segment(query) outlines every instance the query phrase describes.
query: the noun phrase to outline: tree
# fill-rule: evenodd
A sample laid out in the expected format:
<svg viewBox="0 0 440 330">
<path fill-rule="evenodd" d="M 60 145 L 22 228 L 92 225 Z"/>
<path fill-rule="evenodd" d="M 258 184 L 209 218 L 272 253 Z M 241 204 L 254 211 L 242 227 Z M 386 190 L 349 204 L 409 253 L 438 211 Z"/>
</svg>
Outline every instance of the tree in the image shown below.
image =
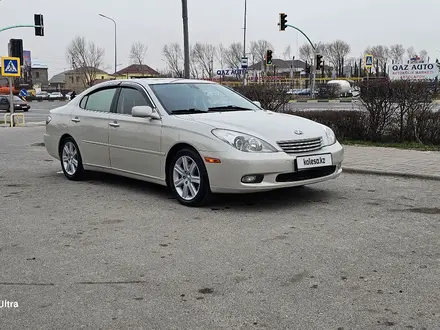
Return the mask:
<svg viewBox="0 0 440 330">
<path fill-rule="evenodd" d="M 163 54 L 165 58 L 165 60 L 173 76 L 176 76 L 182 78 L 184 74 L 183 65 L 183 55 L 182 50 L 180 44 L 176 43 L 172 43 L 164 46 L 163 50 Z"/>
<path fill-rule="evenodd" d="M 251 43 L 250 50 L 251 53 L 254 57 L 257 62 L 263 62 L 265 59 L 267 50 L 272 50 L 274 54 L 275 52 L 273 45 L 269 42 L 265 40 L 260 40 L 256 41 L 252 41 Z"/>
<path fill-rule="evenodd" d="M 324 55 L 326 58 L 335 69 L 340 77 L 343 73 L 343 68 L 346 56 L 350 53 L 351 49 L 350 45 L 344 41 L 340 40 L 336 40 L 336 41 L 329 43 L 322 47 Z"/>
<path fill-rule="evenodd" d="M 144 62 L 148 46 L 140 42 L 136 42 L 132 44 L 130 52 L 130 59 L 132 63 L 137 65 L 136 67 L 138 72 L 142 74 L 146 71 L 146 67 L 144 64 Z"/>
<path fill-rule="evenodd" d="M 243 51 L 243 47 L 241 43 L 237 42 L 236 43 L 232 43 L 228 48 L 224 49 L 224 56 L 225 64 L 229 66 L 231 68 L 237 68 L 241 66 L 241 59 Z"/>
<path fill-rule="evenodd" d="M 419 56 L 421 60 L 422 61 L 427 61 L 428 59 L 428 52 L 426 50 L 422 50 L 419 52 Z"/>
<path fill-rule="evenodd" d="M 104 54 L 104 50 L 91 41 L 88 43 L 84 37 L 77 36 L 72 40 L 67 49 L 66 57 L 69 63 L 71 63 L 72 69 L 79 75 L 84 87 L 91 87 L 96 78 L 97 75 L 101 70 L 103 64 Z"/>
<path fill-rule="evenodd" d="M 214 59 L 216 56 L 216 47 L 210 44 L 206 44 L 196 43 L 193 48 L 193 56 L 195 61 L 198 65 L 202 71 L 202 75 L 203 77 L 207 76 L 209 78 L 213 78 L 213 71 Z"/>
<path fill-rule="evenodd" d="M 310 44 L 306 43 L 308 44 L 303 44 L 299 49 L 299 56 L 301 60 L 306 61 L 310 64 L 312 62 L 313 58 L 314 51 Z"/>
<path fill-rule="evenodd" d="M 416 55 L 416 52 L 414 47 L 412 46 L 408 48 L 407 51 L 408 58 L 410 59 Z"/>
<path fill-rule="evenodd" d="M 390 55 L 389 47 L 381 45 L 377 45 L 372 47 L 368 47 L 365 51 L 366 54 L 370 54 L 374 56 L 375 61 L 378 61 L 380 69 L 381 67 L 382 69 L 387 62 Z"/>
<path fill-rule="evenodd" d="M 285 49 L 284 53 L 283 51 L 283 56 L 284 60 L 291 60 L 292 58 L 292 54 L 291 47 L 289 44 Z"/>
<path fill-rule="evenodd" d="M 194 46 L 190 46 L 190 69 L 190 77 L 193 79 L 198 79 L 200 74 L 199 71 L 199 66 L 195 56 L 195 48 Z"/>
<path fill-rule="evenodd" d="M 403 63 L 403 57 L 405 54 L 405 50 L 402 44 L 396 44 L 391 46 L 390 45 L 389 54 L 391 58 L 394 63 Z"/>
</svg>

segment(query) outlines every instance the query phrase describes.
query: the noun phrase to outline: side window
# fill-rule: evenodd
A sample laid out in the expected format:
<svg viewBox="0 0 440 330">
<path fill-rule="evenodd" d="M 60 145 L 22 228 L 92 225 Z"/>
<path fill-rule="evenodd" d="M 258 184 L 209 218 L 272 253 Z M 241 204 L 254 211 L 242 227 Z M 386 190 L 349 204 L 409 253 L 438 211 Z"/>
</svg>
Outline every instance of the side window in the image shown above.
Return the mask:
<svg viewBox="0 0 440 330">
<path fill-rule="evenodd" d="M 110 112 L 113 99 L 115 94 L 116 88 L 108 88 L 110 89 L 106 89 L 98 91 L 92 94 L 89 94 L 85 109 L 95 111 Z"/>
<path fill-rule="evenodd" d="M 87 102 L 88 96 L 84 96 L 86 97 L 83 97 L 79 104 L 80 108 L 84 109 L 86 108 L 86 104 Z"/>
<path fill-rule="evenodd" d="M 118 102 L 117 109 L 117 113 L 131 115 L 132 109 L 135 106 L 144 106 L 142 105 L 152 106 L 151 104 L 142 93 L 135 89 L 131 88 L 127 88 L 123 87 L 121 91 Z"/>
</svg>

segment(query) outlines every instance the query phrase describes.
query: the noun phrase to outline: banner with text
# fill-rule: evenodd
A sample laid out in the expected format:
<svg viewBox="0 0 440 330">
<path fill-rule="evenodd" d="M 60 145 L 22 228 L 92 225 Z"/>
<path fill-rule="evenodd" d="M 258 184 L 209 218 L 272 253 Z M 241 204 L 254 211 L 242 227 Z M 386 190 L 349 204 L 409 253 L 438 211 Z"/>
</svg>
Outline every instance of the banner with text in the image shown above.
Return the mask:
<svg viewBox="0 0 440 330">
<path fill-rule="evenodd" d="M 390 66 L 390 71 L 389 76 L 391 80 L 398 80 L 402 79 L 407 80 L 433 80 L 438 77 L 439 73 L 439 68 L 436 63 L 416 63 L 412 64 L 394 64 Z"/>
</svg>

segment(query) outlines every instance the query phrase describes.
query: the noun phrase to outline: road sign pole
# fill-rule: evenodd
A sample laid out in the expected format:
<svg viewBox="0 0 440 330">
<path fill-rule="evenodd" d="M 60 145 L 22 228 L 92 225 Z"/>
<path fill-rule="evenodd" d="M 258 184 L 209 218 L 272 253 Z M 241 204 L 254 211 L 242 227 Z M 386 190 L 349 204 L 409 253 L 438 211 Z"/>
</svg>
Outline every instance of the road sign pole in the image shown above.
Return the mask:
<svg viewBox="0 0 440 330">
<path fill-rule="evenodd" d="M 12 77 L 9 77 L 9 87 L 10 105 L 9 103 L 10 109 L 11 127 L 15 126 L 14 125 L 14 115 L 13 117 L 14 111 L 13 93 L 12 84 Z"/>
</svg>

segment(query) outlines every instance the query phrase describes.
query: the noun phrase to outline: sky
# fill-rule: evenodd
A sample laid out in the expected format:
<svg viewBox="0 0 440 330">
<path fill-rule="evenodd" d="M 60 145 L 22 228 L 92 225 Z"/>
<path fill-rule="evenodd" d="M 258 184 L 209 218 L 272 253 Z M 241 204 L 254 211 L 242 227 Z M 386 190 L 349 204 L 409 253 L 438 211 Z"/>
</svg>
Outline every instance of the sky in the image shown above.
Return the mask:
<svg viewBox="0 0 440 330">
<path fill-rule="evenodd" d="M 105 49 L 104 69 L 111 74 L 114 70 L 114 26 L 112 22 L 99 16 L 99 12 L 117 21 L 118 59 L 118 71 L 128 65 L 131 43 L 139 41 L 147 45 L 148 49 L 145 62 L 154 69 L 165 69 L 166 65 L 162 52 L 164 44 L 176 42 L 183 44 L 181 0 L 127 0 L 123 1 L 109 0 L 19 0 L 0 0 L 1 28 L 21 24 L 33 24 L 33 14 L 39 13 L 44 15 L 45 37 L 35 37 L 33 28 L 19 28 L 0 32 L 0 48 L 2 56 L 7 56 L 7 44 L 11 38 L 23 39 L 24 50 L 31 50 L 32 58 L 49 65 L 49 77 L 70 68 L 66 60 L 66 50 L 71 40 L 77 36 L 82 36 Z M 366 47 L 380 44 L 389 45 L 399 43 L 406 48 L 413 46 L 417 52 L 425 48 L 431 58 L 440 58 L 440 25 L 438 21 L 440 10 L 440 0 L 420 0 L 416 2 L 407 0 L 319 0 L 305 1 L 283 0 L 247 0 L 247 41 L 263 39 L 269 41 L 274 47 L 274 58 L 281 58 L 285 48 L 290 44 L 293 55 L 298 55 L 298 47 L 307 42 L 305 38 L 292 28 L 280 33 L 277 25 L 280 11 L 286 13 L 288 22 L 304 31 L 313 42 L 327 42 L 342 39 L 351 45 L 351 56 L 360 57 Z M 244 0 L 188 0 L 190 43 L 230 44 L 243 41 Z"/>
</svg>

